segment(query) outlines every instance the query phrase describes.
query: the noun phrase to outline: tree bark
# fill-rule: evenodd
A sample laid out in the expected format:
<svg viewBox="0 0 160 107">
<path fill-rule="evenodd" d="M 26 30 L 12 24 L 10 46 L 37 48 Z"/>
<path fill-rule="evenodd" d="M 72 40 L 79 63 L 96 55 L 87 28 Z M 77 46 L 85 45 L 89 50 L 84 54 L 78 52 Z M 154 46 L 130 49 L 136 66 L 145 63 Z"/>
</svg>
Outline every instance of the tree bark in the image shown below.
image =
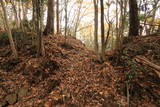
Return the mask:
<svg viewBox="0 0 160 107">
<path fill-rule="evenodd" d="M 95 16 L 94 21 L 94 49 L 97 53 L 98 51 L 98 0 L 94 0 L 94 18 Z"/>
<path fill-rule="evenodd" d="M 17 50 L 16 50 L 15 46 L 12 35 L 8 22 L 6 11 L 3 1 L 3 0 L 0 1 L 1 3 L 4 15 L 4 21 L 6 25 L 8 36 L 11 48 L 12 52 L 13 52 L 14 58 L 18 58 Z"/>
<path fill-rule="evenodd" d="M 68 21 L 68 17 L 67 13 L 68 7 L 68 0 L 65 0 L 65 38 L 66 38 L 67 34 Z M 65 40 L 66 40 L 66 39 L 65 39 Z"/>
<path fill-rule="evenodd" d="M 43 33 L 44 33 L 44 35 L 50 34 L 54 34 L 54 4 L 55 4 L 54 0 L 48 0 L 48 13 L 47 20 L 47 24 Z"/>
<path fill-rule="evenodd" d="M 129 28 L 129 36 L 138 36 L 139 34 L 139 22 L 138 13 L 137 0 L 129 0 L 129 25 L 130 23 Z"/>
<path fill-rule="evenodd" d="M 33 30 L 34 32 L 36 28 L 35 27 L 36 24 L 35 23 L 36 19 L 35 21 L 36 17 L 36 11 L 35 0 L 32 0 L 32 8 L 33 6 L 32 14 L 32 18 L 33 26 Z"/>
<path fill-rule="evenodd" d="M 107 48 L 107 44 L 109 41 L 109 37 L 112 25 L 113 24 L 109 22 L 108 25 L 108 29 L 107 34 L 104 45 L 105 45 L 105 50 Z"/>
<path fill-rule="evenodd" d="M 57 34 L 61 33 L 60 32 L 59 21 L 59 0 L 57 0 L 56 8 L 56 12 L 57 16 L 56 14 L 57 24 Z"/>
<path fill-rule="evenodd" d="M 158 33 L 160 33 L 160 23 L 157 30 Z"/>
<path fill-rule="evenodd" d="M 125 26 L 126 17 L 127 13 L 127 6 L 128 0 L 121 0 L 119 1 L 120 7 L 120 13 L 119 24 L 119 28 L 117 32 L 118 32 L 117 35 L 116 45 L 116 49 L 120 49 L 122 46 L 124 34 Z"/>
<path fill-rule="evenodd" d="M 36 18 L 35 25 L 36 23 L 35 27 L 36 26 L 37 40 L 37 57 L 44 56 L 44 49 L 42 37 L 42 19 L 41 21 L 42 17 L 42 1 L 44 0 L 35 0 L 36 14 Z"/>
<path fill-rule="evenodd" d="M 20 27 L 22 30 L 23 31 L 24 31 L 23 24 L 22 25 L 22 20 L 21 16 L 22 10 L 21 5 L 22 7 L 22 0 L 19 0 L 19 5 L 18 3 L 19 9 L 19 15 Z"/>
<path fill-rule="evenodd" d="M 100 0 L 101 10 L 101 61 L 103 62 L 105 59 L 105 35 L 104 32 L 105 34 L 104 29 L 104 7 L 103 0 Z"/>
</svg>

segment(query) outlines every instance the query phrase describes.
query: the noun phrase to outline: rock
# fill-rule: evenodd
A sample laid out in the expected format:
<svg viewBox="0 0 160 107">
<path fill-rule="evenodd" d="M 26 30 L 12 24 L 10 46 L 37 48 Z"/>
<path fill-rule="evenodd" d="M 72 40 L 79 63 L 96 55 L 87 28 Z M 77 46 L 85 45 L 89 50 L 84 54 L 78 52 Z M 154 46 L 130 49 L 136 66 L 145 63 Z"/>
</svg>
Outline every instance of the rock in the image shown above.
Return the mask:
<svg viewBox="0 0 160 107">
<path fill-rule="evenodd" d="M 20 88 L 18 92 L 18 100 L 19 100 L 28 95 L 28 88 Z"/>
<path fill-rule="evenodd" d="M 17 94 L 9 94 L 11 95 L 7 95 L 5 98 L 5 102 L 6 101 L 11 105 L 16 103 L 17 101 Z"/>
</svg>

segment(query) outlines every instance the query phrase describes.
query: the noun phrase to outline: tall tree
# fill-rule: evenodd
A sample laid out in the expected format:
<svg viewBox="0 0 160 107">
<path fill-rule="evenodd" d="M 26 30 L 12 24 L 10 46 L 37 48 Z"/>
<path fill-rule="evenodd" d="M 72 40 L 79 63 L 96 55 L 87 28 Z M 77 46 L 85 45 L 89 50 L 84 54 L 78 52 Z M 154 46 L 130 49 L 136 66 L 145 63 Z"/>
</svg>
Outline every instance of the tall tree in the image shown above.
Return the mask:
<svg viewBox="0 0 160 107">
<path fill-rule="evenodd" d="M 75 27 L 74 32 L 74 36 L 75 38 L 77 34 L 77 30 L 81 19 L 80 17 L 83 3 L 83 0 L 78 0 L 77 3 L 78 8 L 77 11 L 76 15 L 77 13 L 76 18 Z"/>
<path fill-rule="evenodd" d="M 35 5 L 35 0 L 32 0 L 32 17 L 33 27 L 33 31 L 35 31 L 35 19 L 36 15 L 35 14 L 36 10 Z"/>
<path fill-rule="evenodd" d="M 116 0 L 116 27 L 117 31 L 116 29 L 117 36 L 116 41 L 116 49 L 117 49 L 121 48 L 123 41 L 125 26 L 125 25 L 127 14 L 127 8 L 128 0 L 118 0 L 120 1 Z M 119 10 L 120 8 L 120 13 L 119 22 L 118 19 L 118 3 L 120 5 Z M 119 24 L 119 30 L 118 27 L 118 22 Z"/>
<path fill-rule="evenodd" d="M 57 0 L 56 9 L 56 18 L 57 22 L 56 20 L 57 24 L 57 34 L 61 33 L 60 32 L 59 21 L 59 0 Z"/>
<path fill-rule="evenodd" d="M 5 8 L 3 0 L 0 1 L 1 3 L 4 15 L 4 21 L 6 25 L 8 36 L 11 48 L 12 52 L 13 52 L 14 58 L 18 58 L 17 50 L 16 50 L 15 46 L 12 35 L 8 22 L 6 10 L 6 8 Z"/>
<path fill-rule="evenodd" d="M 67 32 L 68 22 L 68 17 L 67 13 L 69 12 L 67 12 L 68 6 L 68 0 L 65 0 L 65 38 L 67 36 Z"/>
<path fill-rule="evenodd" d="M 23 26 L 21 14 L 22 12 L 22 0 L 19 0 L 18 3 L 19 10 L 18 8 L 19 12 L 18 11 L 19 15 L 20 27 L 22 30 L 23 31 L 24 31 L 24 27 Z"/>
<path fill-rule="evenodd" d="M 38 57 L 43 56 L 44 56 L 44 50 L 42 36 L 42 6 L 43 0 L 35 0 L 36 14 L 36 18 L 35 22 L 36 26 L 35 24 L 36 28 L 37 38 L 37 55 Z"/>
<path fill-rule="evenodd" d="M 97 53 L 98 51 L 98 0 L 94 0 L 94 48 Z"/>
<path fill-rule="evenodd" d="M 16 8 L 15 1 L 11 0 L 10 2 L 12 6 L 13 10 L 16 23 L 16 27 L 19 28 L 20 27 L 20 23 L 18 19 L 18 14 Z"/>
<path fill-rule="evenodd" d="M 100 0 L 101 12 L 101 61 L 104 61 L 105 59 L 105 37 L 104 24 L 104 7 L 103 0 Z"/>
<path fill-rule="evenodd" d="M 118 17 L 118 0 L 116 0 L 116 26 L 115 24 L 116 28 L 115 26 L 116 32 L 115 30 L 116 34 L 116 49 L 119 49 L 119 43 L 120 39 L 118 25 L 119 22 Z"/>
<path fill-rule="evenodd" d="M 48 0 L 48 10 L 47 23 L 45 29 L 43 33 L 46 35 L 50 33 L 53 34 L 54 34 L 54 15 L 55 11 L 54 13 L 54 7 L 55 1 L 53 0 Z"/>
<path fill-rule="evenodd" d="M 159 5 L 160 0 L 153 0 L 153 7 L 152 18 L 150 23 L 152 24 L 150 25 L 154 25 L 154 22 L 156 17 L 156 13 L 159 7 L 158 5 Z M 149 31 L 150 34 L 154 32 L 155 26 L 150 26 Z"/>
<path fill-rule="evenodd" d="M 139 24 L 138 11 L 137 0 L 129 0 L 129 25 L 130 23 L 129 30 L 129 36 L 138 36 L 139 34 Z"/>
<path fill-rule="evenodd" d="M 21 3 L 22 7 L 23 16 L 23 20 L 27 20 L 27 11 L 28 1 L 23 0 Z"/>
</svg>

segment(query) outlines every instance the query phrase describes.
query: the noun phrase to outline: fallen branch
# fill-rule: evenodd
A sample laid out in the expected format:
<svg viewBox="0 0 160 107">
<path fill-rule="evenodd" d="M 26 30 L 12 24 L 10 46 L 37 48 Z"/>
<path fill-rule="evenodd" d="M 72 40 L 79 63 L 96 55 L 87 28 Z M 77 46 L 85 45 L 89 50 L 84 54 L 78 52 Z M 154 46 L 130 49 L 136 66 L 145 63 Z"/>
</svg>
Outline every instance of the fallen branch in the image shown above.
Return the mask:
<svg viewBox="0 0 160 107">
<path fill-rule="evenodd" d="M 155 72 L 158 76 L 160 79 L 160 66 L 153 63 L 149 61 L 146 57 L 142 56 L 136 56 L 135 59 L 137 62 L 141 63 L 150 67 L 156 70 L 155 71 Z"/>
</svg>

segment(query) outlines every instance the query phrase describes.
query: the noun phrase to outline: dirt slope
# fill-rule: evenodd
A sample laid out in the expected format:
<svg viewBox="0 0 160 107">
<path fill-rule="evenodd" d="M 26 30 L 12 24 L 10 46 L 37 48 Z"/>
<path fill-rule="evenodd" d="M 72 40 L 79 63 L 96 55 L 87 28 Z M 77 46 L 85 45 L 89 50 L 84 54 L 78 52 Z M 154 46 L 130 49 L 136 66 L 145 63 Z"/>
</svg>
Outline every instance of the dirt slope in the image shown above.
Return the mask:
<svg viewBox="0 0 160 107">
<path fill-rule="evenodd" d="M 148 66 L 143 63 L 139 63 L 134 59 L 138 56 L 142 58 L 143 59 L 144 58 L 153 63 L 159 66 L 160 66 L 160 35 L 150 35 L 152 36 L 148 36 L 142 37 L 144 36 L 138 37 L 137 37 L 126 42 L 120 51 L 116 53 L 115 54 L 112 58 L 112 61 L 115 66 L 115 70 L 116 68 L 119 72 L 119 76 L 118 74 L 119 82 L 116 84 L 119 84 L 119 89 L 118 89 L 121 94 L 122 95 L 126 96 L 126 82 L 129 82 L 130 90 L 129 88 L 130 94 L 130 102 L 133 107 L 141 106 L 144 107 L 159 107 L 160 105 L 160 86 L 159 88 L 160 83 L 160 79 L 156 73 L 156 72 L 160 72 Z"/>
<path fill-rule="evenodd" d="M 38 106 L 42 107 L 44 106 L 49 107 L 53 107 L 56 105 L 64 106 L 68 107 L 73 106 L 98 106 L 111 107 L 126 106 L 126 98 L 118 94 L 116 90 L 116 86 L 117 74 L 110 64 L 106 62 L 100 65 L 95 59 L 95 53 L 85 47 L 80 41 L 75 39 L 71 37 L 67 37 L 66 43 L 64 36 L 49 36 L 44 38 L 45 39 L 45 43 L 46 56 L 42 58 L 35 58 L 35 50 L 33 46 L 32 48 L 28 39 L 28 42 L 23 41 L 23 48 L 18 48 L 20 57 L 19 60 L 14 60 L 9 57 L 11 53 L 8 46 L 0 49 L 0 92 L 0 104 L 4 106 L 10 105 L 24 107 L 33 106 L 37 107 Z"/>
<path fill-rule="evenodd" d="M 131 107 L 160 107 L 160 87 L 159 89 L 160 80 L 155 73 L 154 70 L 148 67 L 134 61 L 134 57 L 138 55 L 144 56 L 154 63 L 159 65 L 159 59 L 160 41 L 160 36 L 154 36 L 140 37 L 136 38 L 131 42 L 125 44 L 123 48 L 111 58 L 113 63 L 114 67 L 108 62 L 101 64 L 96 60 L 96 56 L 94 52 L 86 48 L 80 41 L 70 37 L 65 38 L 59 35 L 55 36 L 52 35 L 44 37 L 44 41 L 46 53 L 45 57 L 40 58 L 36 58 L 36 51 L 35 47 L 31 45 L 32 43 L 30 37 L 24 40 L 17 40 L 17 46 L 19 54 L 19 59 L 15 60 L 11 58 L 11 52 L 9 46 L 0 46 L 0 106 L 27 107 L 53 107 L 57 106 L 68 107 L 113 107 L 127 107 L 127 91 L 126 82 L 129 82 L 130 104 Z"/>
</svg>

